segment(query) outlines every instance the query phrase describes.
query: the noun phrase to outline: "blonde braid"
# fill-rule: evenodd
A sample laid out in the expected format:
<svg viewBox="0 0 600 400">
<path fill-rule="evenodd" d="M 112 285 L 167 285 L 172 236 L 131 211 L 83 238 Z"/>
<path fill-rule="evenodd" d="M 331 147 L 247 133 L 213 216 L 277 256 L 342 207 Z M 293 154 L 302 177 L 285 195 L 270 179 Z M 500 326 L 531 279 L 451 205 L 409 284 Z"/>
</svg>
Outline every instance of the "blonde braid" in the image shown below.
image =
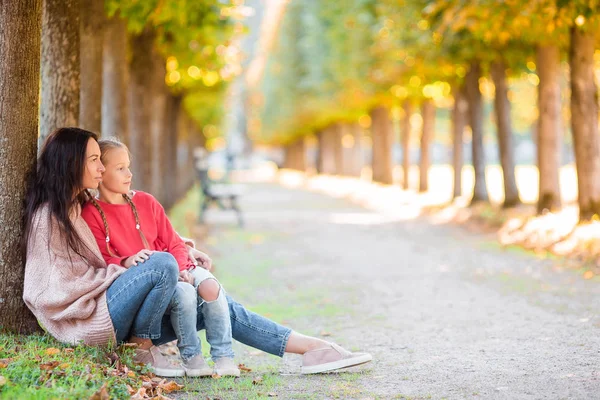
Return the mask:
<svg viewBox="0 0 600 400">
<path fill-rule="evenodd" d="M 123 194 L 123 197 L 128 203 L 132 209 L 135 218 L 136 224 L 136 228 L 138 231 L 140 235 L 146 249 L 150 249 L 150 247 L 146 238 L 141 229 L 140 223 L 136 207 L 132 200 L 127 194 Z"/>
<path fill-rule="evenodd" d="M 105 228 L 106 242 L 107 251 L 111 257 L 120 257 L 114 253 L 111 249 L 108 223 L 105 215 L 102 209 L 93 196 L 86 190 L 91 202 L 93 205 L 98 211 L 103 221 L 104 227 Z"/>
</svg>

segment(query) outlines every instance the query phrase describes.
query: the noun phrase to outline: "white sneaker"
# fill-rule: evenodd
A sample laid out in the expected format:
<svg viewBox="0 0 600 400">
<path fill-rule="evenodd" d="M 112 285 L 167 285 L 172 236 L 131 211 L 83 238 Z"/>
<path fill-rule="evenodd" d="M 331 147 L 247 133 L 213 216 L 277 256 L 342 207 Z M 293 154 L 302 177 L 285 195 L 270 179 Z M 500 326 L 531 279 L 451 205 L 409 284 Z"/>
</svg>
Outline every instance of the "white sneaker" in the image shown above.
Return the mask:
<svg viewBox="0 0 600 400">
<path fill-rule="evenodd" d="M 198 355 L 184 362 L 184 367 L 186 371 L 186 375 L 189 377 L 199 377 L 212 376 L 213 370 L 206 362 L 202 354 L 198 354 Z"/>
<path fill-rule="evenodd" d="M 238 377 L 240 376 L 240 372 L 239 368 L 235 364 L 233 358 L 228 358 L 220 358 L 215 361 L 215 373 L 221 376 L 231 376 Z"/>
</svg>

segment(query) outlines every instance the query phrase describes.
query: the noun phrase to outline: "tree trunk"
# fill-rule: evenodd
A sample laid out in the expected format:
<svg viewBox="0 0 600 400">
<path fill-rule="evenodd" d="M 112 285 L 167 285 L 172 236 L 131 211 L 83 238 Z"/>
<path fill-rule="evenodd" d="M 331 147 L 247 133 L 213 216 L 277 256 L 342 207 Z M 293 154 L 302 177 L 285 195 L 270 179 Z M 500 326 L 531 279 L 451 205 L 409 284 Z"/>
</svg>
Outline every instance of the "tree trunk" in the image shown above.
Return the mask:
<svg viewBox="0 0 600 400">
<path fill-rule="evenodd" d="M 0 110 L 10 110 L 0 116 L 0 205 L 0 281 L 0 330 L 7 330 L 26 334 L 40 330 L 36 319 L 23 302 L 24 262 L 20 249 L 20 242 L 23 228 L 22 224 L 26 177 L 35 167 L 37 149 L 40 59 L 42 4 L 42 0 L 13 0 L 0 6 Z"/>
<path fill-rule="evenodd" d="M 356 123 L 347 126 L 348 133 L 352 138 L 352 146 L 348 150 L 344 158 L 345 168 L 345 172 L 348 176 L 359 177 L 361 176 L 362 169 L 364 165 L 364 161 L 362 151 L 362 136 L 363 132 L 361 126 Z"/>
<path fill-rule="evenodd" d="M 78 126 L 79 122 L 80 70 L 80 0 L 44 0 L 42 24 L 41 63 L 41 96 L 40 119 L 40 142 L 43 142 L 48 135 L 58 128 L 68 126 Z"/>
<path fill-rule="evenodd" d="M 334 173 L 341 176 L 344 175 L 344 149 L 343 145 L 342 140 L 345 130 L 341 123 L 337 123 L 332 126 L 331 131 L 331 137 L 333 149 L 334 157 Z"/>
<path fill-rule="evenodd" d="M 335 172 L 336 164 L 335 166 L 334 141 L 331 137 L 336 135 L 333 131 L 333 126 L 329 126 L 321 131 L 318 136 L 319 142 L 319 160 L 320 173 L 333 175 Z"/>
<path fill-rule="evenodd" d="M 571 79 L 571 118 L 578 182 L 578 199 L 580 220 L 589 220 L 595 214 L 600 214 L 600 147 L 598 135 L 598 121 L 597 90 L 594 75 L 594 35 L 590 33 L 585 33 L 574 27 L 571 31 L 571 43 L 569 55 Z"/>
<path fill-rule="evenodd" d="M 80 44 L 81 72 L 80 103 L 79 124 L 81 128 L 100 134 L 101 129 L 102 89 L 103 38 L 104 22 L 105 18 L 104 11 L 104 0 L 89 0 L 81 8 Z"/>
<path fill-rule="evenodd" d="M 504 208 L 513 207 L 520 204 L 520 200 L 516 183 L 515 170 L 513 136 L 511 124 L 510 109 L 510 103 L 508 97 L 508 86 L 506 82 L 506 66 L 503 60 L 499 59 L 491 64 L 491 74 L 495 87 L 495 94 L 494 105 L 496 116 L 496 120 L 499 149 L 499 154 L 503 175 L 504 189 L 505 197 L 503 205 Z"/>
<path fill-rule="evenodd" d="M 173 171 L 177 171 L 177 140 L 180 121 L 180 117 L 182 101 L 182 96 L 170 95 L 167 98 L 167 128 L 164 133 L 165 139 L 165 146 L 162 150 L 164 154 L 165 163 L 161 171 L 160 180 L 164 186 L 165 194 L 165 207 L 169 208 L 173 206 L 177 199 L 176 192 L 176 179 L 173 179 Z"/>
<path fill-rule="evenodd" d="M 125 21 L 115 15 L 114 17 L 106 21 L 104 39 L 103 52 L 102 105 L 102 135 L 117 136 L 130 147 L 128 120 L 128 84 L 129 80 L 128 73 L 127 51 L 128 47 L 127 32 Z"/>
<path fill-rule="evenodd" d="M 454 91 L 454 106 L 452 112 L 452 128 L 453 150 L 453 170 L 454 178 L 453 199 L 462 195 L 462 170 L 464 162 L 463 153 L 463 138 L 467 115 L 468 108 L 468 104 L 466 100 L 465 88 L 462 84 L 460 87 L 456 87 Z"/>
<path fill-rule="evenodd" d="M 153 57 L 153 79 L 147 84 L 152 85 L 150 134 L 151 140 L 151 151 L 150 160 L 151 166 L 150 191 L 161 203 L 165 201 L 165 188 L 161 178 L 163 169 L 166 164 L 166 154 L 164 150 L 166 146 L 166 132 L 168 129 L 167 102 L 168 90 L 165 84 L 165 80 L 166 70 L 165 61 L 162 57 L 155 53 Z"/>
<path fill-rule="evenodd" d="M 372 161 L 373 181 L 388 184 L 392 184 L 392 159 L 391 155 L 392 141 L 392 128 L 388 110 L 384 107 L 377 107 L 371 111 L 372 129 Z"/>
<path fill-rule="evenodd" d="M 151 112 L 152 95 L 153 65 L 153 50 L 154 32 L 147 29 L 139 35 L 131 37 L 130 47 L 133 52 L 129 66 L 129 92 L 128 96 L 129 106 L 129 148 L 132 155 L 132 170 L 134 178 L 134 187 L 140 190 L 147 191 L 151 190 L 152 167 L 151 160 L 152 151 L 150 129 L 152 116 Z"/>
<path fill-rule="evenodd" d="M 479 86 L 479 79 L 481 75 L 481 67 L 479 62 L 472 62 L 468 73 L 465 78 L 466 92 L 469 105 L 468 107 L 469 113 L 469 122 L 472 132 L 472 155 L 474 174 L 474 183 L 473 196 L 471 200 L 471 205 L 481 201 L 489 201 L 486 184 L 485 169 L 484 147 L 483 142 L 483 115 L 482 98 Z"/>
<path fill-rule="evenodd" d="M 539 194 L 537 208 L 537 212 L 541 213 L 545 210 L 555 211 L 561 207 L 561 200 L 559 178 L 559 170 L 561 162 L 562 141 L 561 120 L 561 98 L 559 78 L 560 74 L 560 55 L 558 46 L 540 46 L 537 50 L 537 67 L 539 79 L 538 94 L 538 102 L 539 116 L 537 130 L 537 155 L 539 175 Z"/>
<path fill-rule="evenodd" d="M 428 173 L 430 166 L 430 149 L 435 129 L 435 107 L 431 100 L 425 100 L 422 105 L 422 117 L 423 121 L 422 130 L 422 134 L 420 144 L 420 162 L 419 169 L 420 177 L 419 192 L 426 192 L 428 189 Z"/>
<path fill-rule="evenodd" d="M 411 125 L 410 118 L 412 114 L 412 105 L 410 101 L 406 100 L 403 105 L 404 114 L 400 122 L 400 129 L 402 149 L 402 153 L 403 155 L 402 160 L 403 174 L 403 178 L 402 182 L 404 191 L 409 189 L 410 163 L 410 137 Z"/>
</svg>

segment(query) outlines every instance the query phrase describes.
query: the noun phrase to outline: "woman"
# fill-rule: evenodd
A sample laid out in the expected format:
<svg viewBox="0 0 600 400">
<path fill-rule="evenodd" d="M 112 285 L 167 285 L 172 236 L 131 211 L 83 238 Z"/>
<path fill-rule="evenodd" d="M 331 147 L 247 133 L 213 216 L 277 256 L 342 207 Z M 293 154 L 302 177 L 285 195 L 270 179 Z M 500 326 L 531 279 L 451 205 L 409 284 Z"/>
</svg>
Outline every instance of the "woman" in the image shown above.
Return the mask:
<svg viewBox="0 0 600 400">
<path fill-rule="evenodd" d="M 155 346 L 173 340 L 175 335 L 169 314 L 186 308 L 185 295 L 178 290 L 178 266 L 172 255 L 158 252 L 143 263 L 143 267 L 125 268 L 114 264 L 106 265 L 90 230 L 81 217 L 81 207 L 86 201 L 86 189 L 97 189 L 104 170 L 96 135 L 78 128 L 60 128 L 48 137 L 39 156 L 37 170 L 30 180 L 26 202 L 24 248 L 27 256 L 23 300 L 49 333 L 62 342 L 98 345 L 127 341 L 139 344 L 135 360 L 150 364 L 157 375 L 180 376 L 186 372 L 182 367 L 170 365 Z M 371 360 L 370 354 L 349 352 L 333 343 L 302 335 L 249 311 L 228 296 L 233 339 L 280 357 L 286 352 L 303 354 L 302 373 L 315 373 L 362 364 Z M 197 330 L 205 328 L 202 313 L 197 313 Z"/>
</svg>

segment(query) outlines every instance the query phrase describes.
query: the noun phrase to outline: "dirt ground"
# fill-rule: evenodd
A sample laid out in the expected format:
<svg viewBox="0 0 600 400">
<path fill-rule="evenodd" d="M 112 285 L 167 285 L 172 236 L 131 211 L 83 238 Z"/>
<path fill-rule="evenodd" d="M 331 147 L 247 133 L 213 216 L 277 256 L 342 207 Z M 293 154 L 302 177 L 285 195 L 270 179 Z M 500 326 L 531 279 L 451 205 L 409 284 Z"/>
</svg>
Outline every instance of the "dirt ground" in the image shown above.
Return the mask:
<svg viewBox="0 0 600 400">
<path fill-rule="evenodd" d="M 207 216 L 209 227 L 203 247 L 215 258 L 215 272 L 230 294 L 249 308 L 304 333 L 320 336 L 353 350 L 370 351 L 374 362 L 340 373 L 311 376 L 299 376 L 300 356 L 286 355 L 283 360 L 236 344 L 237 359 L 272 381 L 264 391 L 246 391 L 232 382 L 228 388 L 209 383 L 188 384 L 189 392 L 179 394 L 177 398 L 272 398 L 434 399 L 600 399 L 600 281 L 583 279 L 581 272 L 562 266 L 560 260 L 541 259 L 525 252 L 501 250 L 494 236 L 470 233 L 461 227 L 435 224 L 425 217 L 398 218 L 364 208 L 347 200 L 307 190 L 286 188 L 275 184 L 251 184 L 241 201 L 247 227 L 238 230 L 233 214 L 212 209 Z"/>
</svg>

